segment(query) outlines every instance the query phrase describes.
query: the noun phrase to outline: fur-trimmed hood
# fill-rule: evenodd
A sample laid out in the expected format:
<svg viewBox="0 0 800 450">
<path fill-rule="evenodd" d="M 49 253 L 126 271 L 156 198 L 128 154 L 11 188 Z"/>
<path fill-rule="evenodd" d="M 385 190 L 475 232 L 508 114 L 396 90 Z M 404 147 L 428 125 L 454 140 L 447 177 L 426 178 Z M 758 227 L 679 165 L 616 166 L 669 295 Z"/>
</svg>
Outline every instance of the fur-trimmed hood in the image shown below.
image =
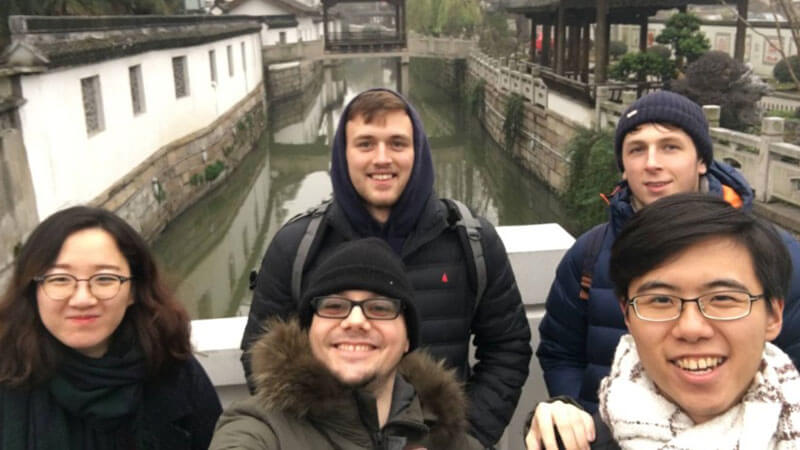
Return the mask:
<svg viewBox="0 0 800 450">
<path fill-rule="evenodd" d="M 328 421 L 342 417 L 344 411 L 355 409 L 355 389 L 341 383 L 312 355 L 307 330 L 303 330 L 295 318 L 288 321 L 272 320 L 267 323 L 265 334 L 251 347 L 252 379 L 256 387 L 256 396 L 260 404 L 267 410 L 278 411 L 301 420 Z M 445 448 L 466 437 L 468 423 L 466 419 L 467 403 L 462 384 L 456 380 L 454 370 L 445 368 L 442 362 L 436 362 L 427 353 L 415 351 L 404 356 L 399 367 L 399 374 L 414 388 L 421 407 L 424 423 L 430 430 L 428 436 L 432 444 L 439 443 L 435 448 Z"/>
</svg>

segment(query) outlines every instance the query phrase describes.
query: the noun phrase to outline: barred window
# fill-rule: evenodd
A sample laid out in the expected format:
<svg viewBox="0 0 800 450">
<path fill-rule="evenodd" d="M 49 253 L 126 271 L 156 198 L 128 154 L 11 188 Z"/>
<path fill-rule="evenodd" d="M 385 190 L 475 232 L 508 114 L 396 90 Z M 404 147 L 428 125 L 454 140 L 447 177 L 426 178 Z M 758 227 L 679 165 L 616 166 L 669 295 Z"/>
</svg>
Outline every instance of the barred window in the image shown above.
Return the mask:
<svg viewBox="0 0 800 450">
<path fill-rule="evenodd" d="M 210 49 L 209 54 L 210 74 L 212 83 L 216 83 L 217 81 L 217 72 L 216 59 L 215 50 L 211 50 Z"/>
<path fill-rule="evenodd" d="M 81 85 L 85 119 L 87 134 L 91 136 L 104 130 L 105 126 L 103 114 L 103 109 L 99 75 L 94 76 L 81 79 Z"/>
<path fill-rule="evenodd" d="M 181 56 L 172 58 L 172 63 L 174 80 L 175 94 L 177 98 L 188 96 L 190 92 L 186 58 L 185 56 Z"/>
<path fill-rule="evenodd" d="M 146 112 L 146 108 L 143 83 L 142 76 L 141 65 L 137 65 L 129 67 L 129 76 L 132 105 L 134 115 L 138 115 Z"/>
<path fill-rule="evenodd" d="M 233 46 L 229 45 L 226 48 L 227 52 L 228 66 L 229 72 L 229 76 L 232 77 L 234 76 L 234 71 L 233 52 L 232 47 Z"/>
<path fill-rule="evenodd" d="M 243 70 L 245 72 L 247 71 L 246 60 L 246 51 L 245 42 L 241 42 L 241 55 Z"/>
</svg>

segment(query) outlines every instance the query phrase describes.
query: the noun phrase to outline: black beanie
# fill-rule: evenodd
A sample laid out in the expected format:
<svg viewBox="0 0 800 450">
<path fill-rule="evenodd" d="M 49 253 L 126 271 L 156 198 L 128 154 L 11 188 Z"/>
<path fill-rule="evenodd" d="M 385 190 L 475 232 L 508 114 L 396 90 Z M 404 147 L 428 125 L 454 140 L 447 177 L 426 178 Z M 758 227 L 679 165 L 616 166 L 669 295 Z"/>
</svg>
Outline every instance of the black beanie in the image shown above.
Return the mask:
<svg viewBox="0 0 800 450">
<path fill-rule="evenodd" d="M 709 167 L 713 159 L 713 145 L 709 130 L 709 125 L 701 107 L 697 104 L 682 95 L 668 91 L 656 91 L 640 98 L 623 112 L 617 125 L 615 136 L 615 154 L 619 170 L 624 171 L 621 152 L 623 140 L 628 133 L 641 124 L 650 123 L 663 123 L 677 126 L 690 136 L 696 148 L 698 157 Z"/>
<path fill-rule="evenodd" d="M 384 240 L 372 237 L 343 243 L 321 261 L 319 265 L 313 269 L 309 275 L 305 290 L 302 294 L 298 311 L 300 323 L 303 328 L 309 328 L 313 315 L 311 300 L 315 297 L 333 294 L 348 290 L 367 290 L 387 297 L 401 300 L 404 308 L 403 312 L 409 343 L 409 352 L 417 348 L 419 340 L 419 320 L 416 309 L 412 301 L 413 291 L 402 261 Z"/>
</svg>

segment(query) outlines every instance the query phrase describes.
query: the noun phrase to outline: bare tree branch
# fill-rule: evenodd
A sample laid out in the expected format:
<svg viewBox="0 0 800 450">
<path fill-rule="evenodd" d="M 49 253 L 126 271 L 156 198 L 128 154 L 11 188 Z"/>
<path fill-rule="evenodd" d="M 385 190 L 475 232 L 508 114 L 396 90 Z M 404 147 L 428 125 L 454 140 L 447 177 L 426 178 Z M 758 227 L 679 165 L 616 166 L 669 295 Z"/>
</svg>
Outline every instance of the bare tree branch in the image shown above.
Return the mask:
<svg viewBox="0 0 800 450">
<path fill-rule="evenodd" d="M 791 10 L 793 14 L 783 14 L 791 31 L 796 48 L 800 49 L 800 21 L 791 6 L 786 3 L 786 0 L 771 0 L 770 5 L 775 20 L 775 24 L 778 41 L 777 46 L 772 42 L 771 37 L 757 29 L 755 25 L 746 18 L 748 17 L 742 17 L 734 7 L 734 11 L 738 21 L 742 22 L 755 34 L 763 38 L 769 47 L 777 51 L 780 55 L 782 60 L 785 60 L 790 76 L 797 90 L 800 91 L 800 80 L 794 70 L 794 68 L 788 59 L 784 46 L 783 38 L 781 34 L 781 25 L 776 8 L 776 2 L 785 11 Z M 719 4 L 727 6 L 726 0 L 720 0 Z"/>
</svg>

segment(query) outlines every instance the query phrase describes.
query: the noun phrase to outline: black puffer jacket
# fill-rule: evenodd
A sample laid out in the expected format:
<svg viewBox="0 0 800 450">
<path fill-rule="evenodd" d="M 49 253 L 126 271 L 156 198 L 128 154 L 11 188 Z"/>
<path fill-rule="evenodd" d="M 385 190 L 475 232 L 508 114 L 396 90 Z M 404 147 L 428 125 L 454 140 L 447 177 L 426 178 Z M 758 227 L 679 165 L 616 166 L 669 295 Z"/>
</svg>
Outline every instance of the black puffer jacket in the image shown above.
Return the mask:
<svg viewBox="0 0 800 450">
<path fill-rule="evenodd" d="M 487 446 L 497 443 L 511 418 L 527 375 L 531 355 L 530 332 L 521 299 L 505 249 L 492 225 L 482 218 L 481 240 L 487 266 L 487 286 L 478 309 L 474 310 L 475 288 L 468 275 L 473 266 L 472 257 L 465 254 L 455 228 L 448 222 L 447 209 L 433 192 L 434 178 L 431 150 L 420 119 L 413 107 L 406 102 L 406 110 L 413 127 L 414 161 L 408 181 L 401 195 L 393 205 L 387 221 L 380 224 L 370 215 L 350 179 L 346 155 L 346 129 L 349 105 L 344 109 L 333 141 L 330 172 L 334 200 L 327 211 L 316 240 L 312 245 L 304 269 L 304 274 L 314 267 L 318 259 L 343 241 L 374 236 L 385 240 L 401 257 L 406 266 L 415 291 L 415 305 L 421 318 L 421 344 L 428 347 L 434 357 L 445 359 L 465 381 L 470 404 L 469 417 L 471 433 Z M 296 309 L 296 302 L 291 297 L 291 267 L 310 218 L 302 218 L 286 225 L 276 234 L 268 249 L 260 269 L 242 345 L 243 350 L 259 335 L 263 319 L 275 316 L 286 317 Z M 474 335 L 477 364 L 470 370 L 468 359 L 469 338 Z M 248 362 L 244 361 L 246 374 L 250 373 Z"/>
<path fill-rule="evenodd" d="M 478 309 L 473 316 L 475 292 L 468 274 L 472 260 L 465 257 L 456 230 L 448 225 L 446 218 L 447 209 L 439 199 L 430 197 L 414 232 L 405 242 L 402 257 L 415 291 L 415 305 L 421 317 L 421 342 L 435 358 L 443 358 L 466 380 L 470 406 L 469 417 L 473 434 L 485 445 L 492 445 L 500 438 L 512 415 L 528 372 L 528 364 L 531 356 L 529 328 L 514 277 L 503 245 L 492 226 L 482 218 L 482 242 L 486 257 L 487 287 Z M 269 247 L 259 273 L 242 346 L 245 350 L 259 336 L 264 319 L 275 316 L 287 317 L 297 309 L 291 297 L 291 265 L 301 238 L 310 219 L 306 217 L 289 223 L 278 232 Z M 304 273 L 308 273 L 322 257 L 332 251 L 338 244 L 358 237 L 334 200 L 321 224 L 321 239 L 312 244 Z M 467 358 L 470 333 L 475 335 L 477 364 L 470 370 Z M 245 360 L 246 374 L 251 373 Z"/>
</svg>

